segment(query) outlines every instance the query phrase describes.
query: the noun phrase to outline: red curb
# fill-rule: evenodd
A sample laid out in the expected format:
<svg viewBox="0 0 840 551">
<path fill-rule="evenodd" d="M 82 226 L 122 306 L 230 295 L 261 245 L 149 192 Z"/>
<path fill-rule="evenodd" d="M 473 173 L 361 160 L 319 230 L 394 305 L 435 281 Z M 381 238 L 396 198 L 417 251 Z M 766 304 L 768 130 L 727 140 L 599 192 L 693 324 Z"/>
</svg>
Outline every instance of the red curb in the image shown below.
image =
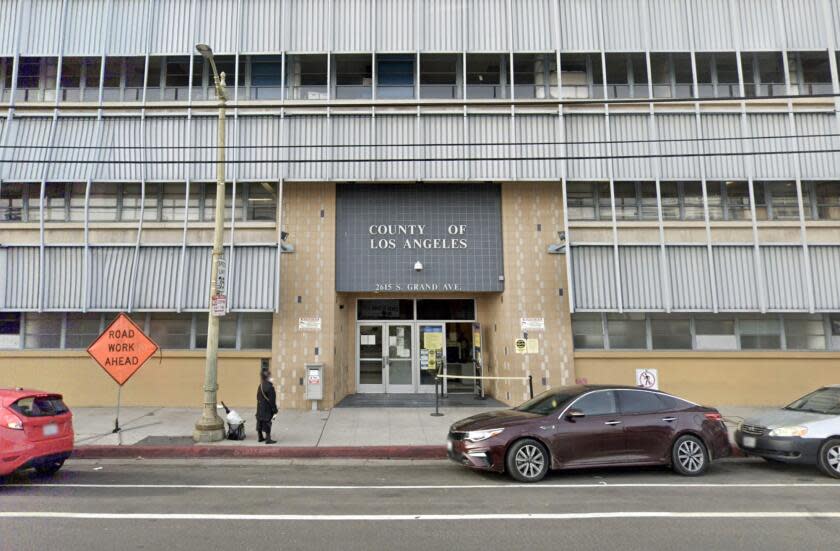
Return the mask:
<svg viewBox="0 0 840 551">
<path fill-rule="evenodd" d="M 74 459 L 147 458 L 266 458 L 289 459 L 316 458 L 367 459 L 446 459 L 447 455 L 445 446 L 398 446 L 328 447 L 222 446 L 199 445 L 187 446 L 150 446 L 134 445 L 118 446 L 92 445 L 75 448 L 72 455 Z"/>
</svg>

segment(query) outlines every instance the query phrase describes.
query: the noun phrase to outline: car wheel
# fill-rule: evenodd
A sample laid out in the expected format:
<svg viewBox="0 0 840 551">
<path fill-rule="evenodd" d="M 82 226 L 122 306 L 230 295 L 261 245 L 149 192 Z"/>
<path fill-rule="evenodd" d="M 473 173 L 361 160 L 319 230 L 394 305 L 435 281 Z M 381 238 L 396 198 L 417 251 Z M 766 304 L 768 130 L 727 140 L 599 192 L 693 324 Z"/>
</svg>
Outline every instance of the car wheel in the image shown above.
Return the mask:
<svg viewBox="0 0 840 551">
<path fill-rule="evenodd" d="M 516 442 L 508 451 L 506 461 L 507 471 L 513 478 L 521 482 L 536 482 L 543 479 L 549 468 L 550 457 L 545 447 L 537 441 L 532 439 L 526 439 Z"/>
<path fill-rule="evenodd" d="M 685 476 L 698 476 L 703 474 L 708 467 L 709 461 L 709 455 L 706 447 L 700 439 L 694 436 L 688 435 L 684 435 L 677 439 L 672 448 L 672 467 L 678 473 Z"/>
<path fill-rule="evenodd" d="M 55 474 L 64 464 L 64 460 L 58 460 L 60 461 L 55 461 L 47 465 L 39 466 L 35 468 L 38 475 L 45 476 L 50 476 Z"/>
<path fill-rule="evenodd" d="M 834 438 L 826 441 L 821 448 L 819 453 L 818 464 L 821 470 L 827 475 L 836 478 L 840 478 L 840 439 Z"/>
</svg>

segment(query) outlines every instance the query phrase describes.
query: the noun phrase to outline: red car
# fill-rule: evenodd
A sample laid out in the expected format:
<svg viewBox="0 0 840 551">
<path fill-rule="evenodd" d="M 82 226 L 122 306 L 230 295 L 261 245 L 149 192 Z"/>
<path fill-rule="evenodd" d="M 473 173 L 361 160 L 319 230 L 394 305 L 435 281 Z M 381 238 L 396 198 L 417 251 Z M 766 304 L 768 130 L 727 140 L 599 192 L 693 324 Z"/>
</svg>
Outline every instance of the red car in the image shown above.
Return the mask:
<svg viewBox="0 0 840 551">
<path fill-rule="evenodd" d="M 0 477 L 22 469 L 33 468 L 40 474 L 47 475 L 56 473 L 73 451 L 74 439 L 71 412 L 64 403 L 61 395 L 33 390 L 0 388 Z"/>
<path fill-rule="evenodd" d="M 534 482 L 542 479 L 550 469 L 642 465 L 669 465 L 680 474 L 694 476 L 703 474 L 712 460 L 731 455 L 727 431 L 719 412 L 662 392 L 629 387 L 589 385 L 552 389 L 514 409 L 480 414 L 455 423 L 450 430 L 448 441 L 449 458 L 470 468 L 507 473 L 519 481 Z"/>
</svg>

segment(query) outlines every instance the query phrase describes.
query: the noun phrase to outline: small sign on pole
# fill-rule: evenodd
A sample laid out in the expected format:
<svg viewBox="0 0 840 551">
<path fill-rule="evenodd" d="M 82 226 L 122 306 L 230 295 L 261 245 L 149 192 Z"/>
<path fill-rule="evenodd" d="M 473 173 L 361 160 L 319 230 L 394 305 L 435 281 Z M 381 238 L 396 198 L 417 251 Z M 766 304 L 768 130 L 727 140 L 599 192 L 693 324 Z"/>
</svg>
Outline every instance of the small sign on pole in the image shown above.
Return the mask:
<svg viewBox="0 0 840 551">
<path fill-rule="evenodd" d="M 216 294 L 218 295 L 213 296 L 211 302 L 211 312 L 213 316 L 220 317 L 225 316 L 227 307 L 226 300 L 226 295 Z"/>
<path fill-rule="evenodd" d="M 121 312 L 93 343 L 87 349 L 88 354 L 111 376 L 118 385 L 117 410 L 114 433 L 120 431 L 118 422 L 122 387 L 159 348 L 130 318 Z"/>
</svg>

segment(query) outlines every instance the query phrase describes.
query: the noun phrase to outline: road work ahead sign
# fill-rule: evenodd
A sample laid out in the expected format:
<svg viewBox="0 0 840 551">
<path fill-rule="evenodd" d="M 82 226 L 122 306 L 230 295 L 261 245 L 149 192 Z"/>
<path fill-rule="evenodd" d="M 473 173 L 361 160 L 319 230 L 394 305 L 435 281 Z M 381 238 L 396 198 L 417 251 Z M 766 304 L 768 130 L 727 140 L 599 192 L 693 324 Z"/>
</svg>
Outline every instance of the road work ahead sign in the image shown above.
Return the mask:
<svg viewBox="0 0 840 551">
<path fill-rule="evenodd" d="M 121 386 L 127 382 L 140 367 L 152 356 L 157 352 L 158 346 L 125 314 L 121 313 L 87 349 L 88 354 Z"/>
</svg>

